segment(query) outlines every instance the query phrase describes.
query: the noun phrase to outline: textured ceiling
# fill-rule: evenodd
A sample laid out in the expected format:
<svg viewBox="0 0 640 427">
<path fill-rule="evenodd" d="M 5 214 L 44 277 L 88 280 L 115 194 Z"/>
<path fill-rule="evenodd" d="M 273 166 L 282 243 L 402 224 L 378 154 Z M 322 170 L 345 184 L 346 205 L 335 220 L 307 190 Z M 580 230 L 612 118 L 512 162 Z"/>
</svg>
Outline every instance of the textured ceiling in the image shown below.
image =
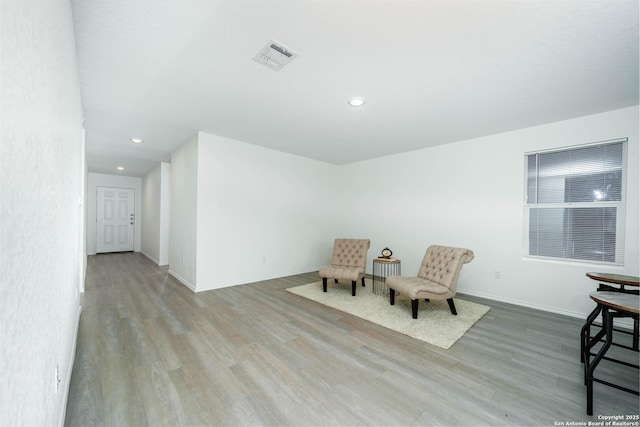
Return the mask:
<svg viewBox="0 0 640 427">
<path fill-rule="evenodd" d="M 124 165 L 126 175 L 142 175 L 160 161 L 170 161 L 170 153 L 196 132 L 202 131 L 330 163 L 343 164 L 639 104 L 638 2 L 609 0 L 525 1 L 427 1 L 310 0 L 306 1 L 118 0 L 100 1 L 72 0 L 84 107 L 88 166 L 91 172 L 116 173 L 115 166 Z M 280 71 L 273 71 L 251 59 L 272 38 L 298 53 L 298 57 Z M 367 103 L 357 110 L 348 106 L 347 99 L 353 96 L 365 97 Z M 137 147 L 128 141 L 135 135 L 146 141 Z"/>
</svg>

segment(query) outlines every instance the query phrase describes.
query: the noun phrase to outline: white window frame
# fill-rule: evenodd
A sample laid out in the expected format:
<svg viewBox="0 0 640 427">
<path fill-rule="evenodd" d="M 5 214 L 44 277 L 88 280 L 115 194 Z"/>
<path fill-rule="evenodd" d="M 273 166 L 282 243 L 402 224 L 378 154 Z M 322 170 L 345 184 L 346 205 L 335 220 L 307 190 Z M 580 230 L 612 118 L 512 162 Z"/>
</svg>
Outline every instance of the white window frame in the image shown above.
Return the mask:
<svg viewBox="0 0 640 427">
<path fill-rule="evenodd" d="M 624 266 L 625 230 L 626 211 L 627 161 L 628 137 L 616 139 L 560 148 L 528 152 L 524 156 L 524 171 L 523 234 L 523 257 L 531 259 L 557 261 L 573 263 L 615 266 Z M 593 202 L 538 203 L 528 203 L 528 156 L 574 150 L 596 146 L 615 144 L 622 143 L 622 168 L 621 201 Z M 529 243 L 530 227 L 529 219 L 531 209 L 573 208 L 600 208 L 603 207 L 616 207 L 616 239 L 615 258 L 614 262 L 585 259 L 549 256 L 531 255 Z"/>
</svg>

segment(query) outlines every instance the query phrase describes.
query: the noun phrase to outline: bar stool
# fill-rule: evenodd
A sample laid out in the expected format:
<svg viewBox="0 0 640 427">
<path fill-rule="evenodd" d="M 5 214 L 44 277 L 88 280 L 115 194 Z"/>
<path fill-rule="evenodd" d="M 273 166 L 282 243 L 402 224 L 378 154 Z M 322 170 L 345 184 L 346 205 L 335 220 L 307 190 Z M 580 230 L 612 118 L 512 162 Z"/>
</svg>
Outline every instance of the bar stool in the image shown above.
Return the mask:
<svg viewBox="0 0 640 427">
<path fill-rule="evenodd" d="M 636 276 L 632 276 L 608 273 L 587 272 L 586 276 L 599 283 L 597 291 L 606 291 L 619 292 L 639 295 L 640 278 Z M 580 354 L 581 362 L 584 362 L 584 349 L 586 344 L 590 338 L 590 326 L 596 326 L 601 327 L 601 325 L 593 324 L 593 322 L 599 315 L 601 311 L 601 306 L 597 305 L 589 315 L 581 331 L 581 345 Z M 639 349 L 638 336 L 639 324 L 637 315 L 634 321 L 634 327 L 632 332 L 621 329 L 614 328 L 614 331 L 620 332 L 627 334 L 633 335 L 633 349 L 637 351 Z M 629 286 L 633 288 L 625 288 Z"/>
<path fill-rule="evenodd" d="M 590 293 L 590 297 L 598 305 L 597 309 L 602 312 L 602 328 L 596 335 L 588 338 L 583 350 L 585 381 L 587 388 L 587 415 L 593 415 L 593 383 L 597 382 L 632 394 L 639 395 L 638 390 L 634 390 L 594 377 L 594 370 L 603 359 L 638 369 L 638 365 L 609 357 L 604 356 L 613 343 L 614 318 L 629 317 L 637 322 L 640 311 L 640 300 L 637 295 L 607 291 L 598 291 Z M 591 348 L 595 346 L 604 336 L 605 338 L 602 346 L 591 361 Z M 589 316 L 585 325 L 586 328 L 595 320 L 595 316 Z M 639 351 L 631 347 L 618 345 L 630 350 Z M 635 330 L 633 334 L 637 335 L 639 331 Z M 636 341 L 638 336 L 633 336 Z"/>
</svg>

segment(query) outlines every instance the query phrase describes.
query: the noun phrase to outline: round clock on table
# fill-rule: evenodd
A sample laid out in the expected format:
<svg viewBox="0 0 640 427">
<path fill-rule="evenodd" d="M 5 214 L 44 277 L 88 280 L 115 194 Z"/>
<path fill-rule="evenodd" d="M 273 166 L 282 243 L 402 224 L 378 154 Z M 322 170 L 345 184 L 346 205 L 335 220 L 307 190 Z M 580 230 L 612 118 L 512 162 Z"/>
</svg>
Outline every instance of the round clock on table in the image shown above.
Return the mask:
<svg viewBox="0 0 640 427">
<path fill-rule="evenodd" d="M 385 247 L 381 252 L 382 258 L 384 258 L 389 259 L 393 253 L 388 247 Z"/>
</svg>

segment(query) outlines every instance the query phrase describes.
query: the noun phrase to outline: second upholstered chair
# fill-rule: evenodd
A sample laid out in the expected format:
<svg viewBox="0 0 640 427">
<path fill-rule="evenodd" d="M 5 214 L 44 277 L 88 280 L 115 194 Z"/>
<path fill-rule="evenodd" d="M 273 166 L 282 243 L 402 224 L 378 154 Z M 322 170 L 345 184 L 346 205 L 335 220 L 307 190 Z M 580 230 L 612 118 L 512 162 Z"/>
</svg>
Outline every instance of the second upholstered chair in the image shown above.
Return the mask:
<svg viewBox="0 0 640 427">
<path fill-rule="evenodd" d="M 367 252 L 370 246 L 370 240 L 366 239 L 335 239 L 332 257 L 331 265 L 324 267 L 319 270 L 319 274 L 322 278 L 323 286 L 323 291 L 327 293 L 327 279 L 334 279 L 336 284 L 340 280 L 349 280 L 352 284 L 352 296 L 356 296 L 356 282 L 361 280 L 364 288 L 365 282 L 364 278 L 365 274 L 366 260 Z"/>
<path fill-rule="evenodd" d="M 390 290 L 390 304 L 395 305 L 395 291 L 408 296 L 411 300 L 413 318 L 417 319 L 419 299 L 432 300 L 447 300 L 452 314 L 457 315 L 453 299 L 456 294 L 458 277 L 463 264 L 470 262 L 474 257 L 473 251 L 467 249 L 433 245 L 428 248 L 421 264 L 417 277 L 390 276 L 386 279 L 386 283 Z"/>
</svg>

